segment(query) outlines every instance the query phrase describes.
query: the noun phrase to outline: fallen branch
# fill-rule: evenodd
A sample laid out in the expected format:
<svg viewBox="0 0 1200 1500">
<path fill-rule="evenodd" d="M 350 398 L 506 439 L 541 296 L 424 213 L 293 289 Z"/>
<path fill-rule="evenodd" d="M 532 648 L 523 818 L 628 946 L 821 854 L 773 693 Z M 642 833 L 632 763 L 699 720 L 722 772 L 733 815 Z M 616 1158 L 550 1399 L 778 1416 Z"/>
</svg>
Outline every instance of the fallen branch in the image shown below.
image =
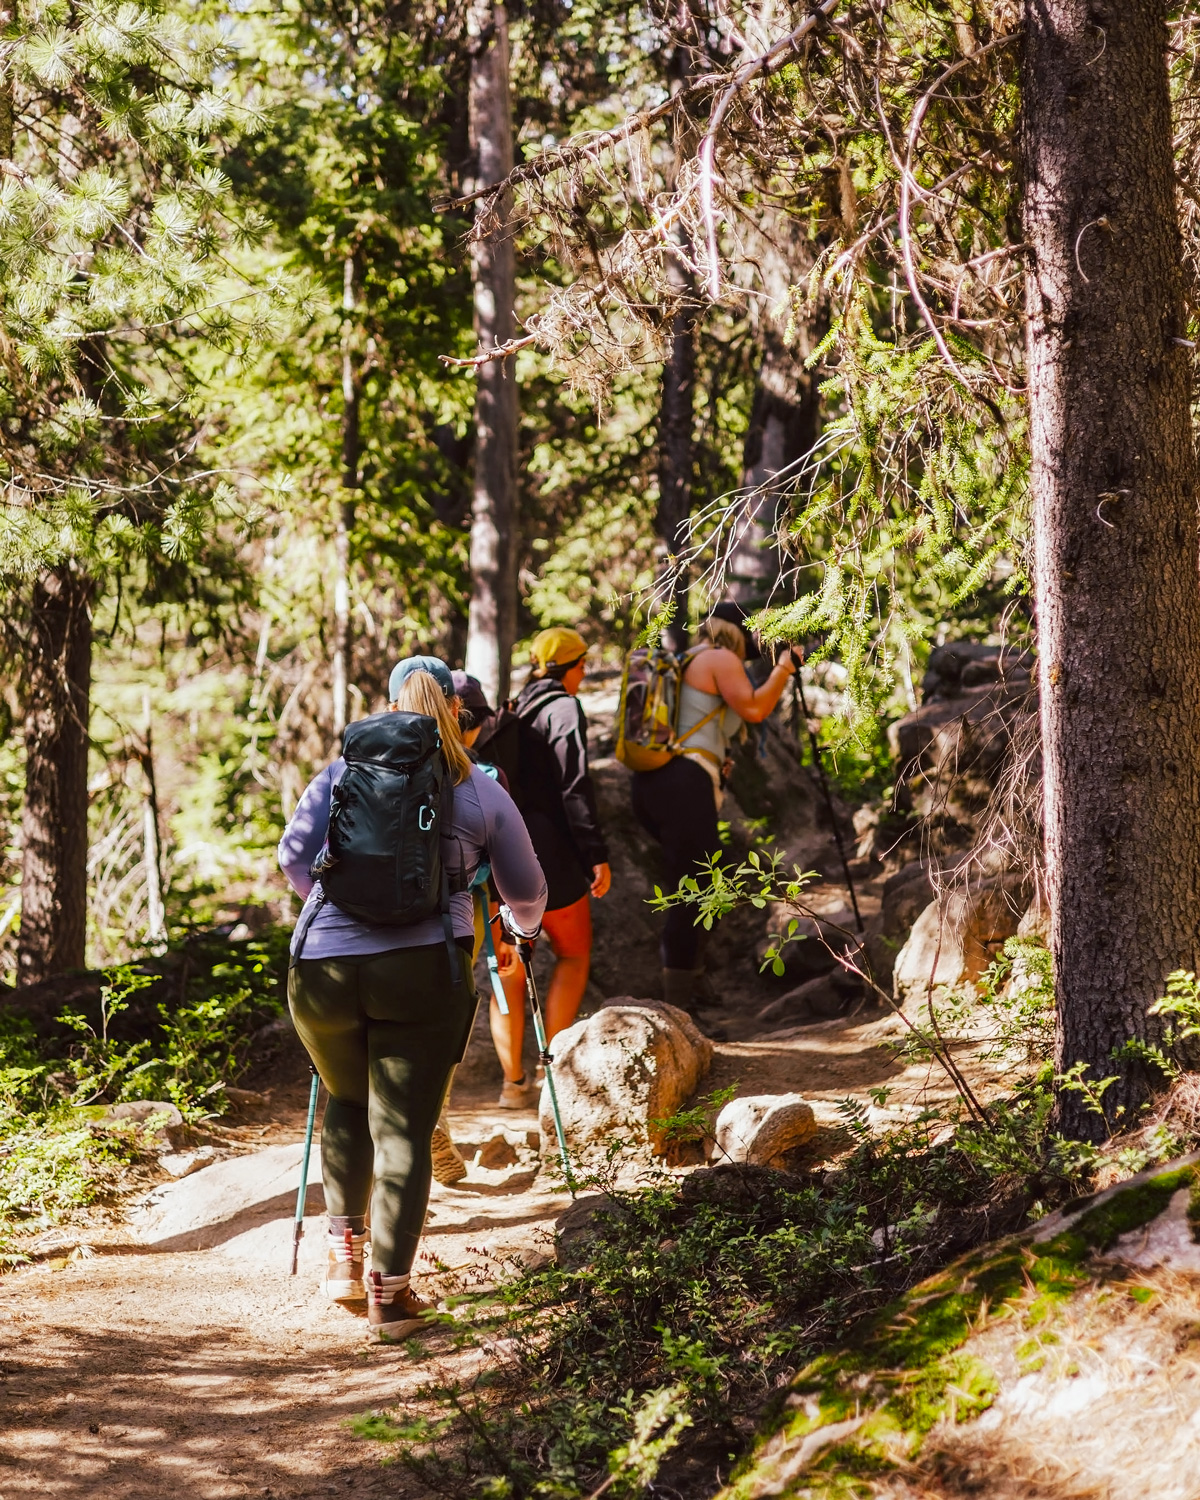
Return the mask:
<svg viewBox="0 0 1200 1500">
<path fill-rule="evenodd" d="M 913 253 L 910 225 L 911 201 L 914 188 L 918 196 L 925 196 L 916 181 L 912 163 L 924 116 L 935 94 L 954 74 L 999 47 L 1017 39 L 1020 33 L 1009 33 L 992 41 L 946 68 L 921 98 L 914 112 L 909 130 L 905 159 L 901 165 L 901 186 L 898 224 L 906 281 L 919 313 L 929 329 L 942 360 L 966 389 L 971 390 L 971 383 L 955 359 L 943 334 L 925 300 L 919 284 Z M 995 404 L 988 401 L 989 405 L 1002 423 L 1003 418 Z"/>
<path fill-rule="evenodd" d="M 761 54 L 739 65 L 733 72 L 704 75 L 657 105 L 627 117 L 620 125 L 539 156 L 516 167 L 500 182 L 434 205 L 435 212 L 445 212 L 465 207 L 484 199 L 496 197 L 524 183 L 562 170 L 622 142 L 681 108 L 701 100 L 724 86 L 704 139 L 708 139 L 722 121 L 738 91 L 755 75 L 771 73 L 782 58 L 822 19 L 835 9 L 841 0 L 820 0 L 817 10 L 811 13 L 790 33 Z"/>
</svg>

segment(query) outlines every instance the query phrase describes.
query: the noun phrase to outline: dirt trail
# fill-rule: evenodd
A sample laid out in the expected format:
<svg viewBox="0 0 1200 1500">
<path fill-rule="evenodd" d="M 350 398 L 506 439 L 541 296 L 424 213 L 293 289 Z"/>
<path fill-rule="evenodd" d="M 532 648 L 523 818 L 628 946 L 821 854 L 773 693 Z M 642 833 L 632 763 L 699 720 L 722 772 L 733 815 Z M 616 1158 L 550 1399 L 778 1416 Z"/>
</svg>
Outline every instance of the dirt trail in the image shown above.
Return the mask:
<svg viewBox="0 0 1200 1500">
<path fill-rule="evenodd" d="M 302 1062 L 291 1057 L 292 1079 L 266 1126 L 251 1124 L 226 1132 L 225 1149 L 238 1153 L 153 1193 L 150 1211 L 136 1205 L 123 1221 L 81 1226 L 64 1237 L 58 1254 L 0 1280 L 0 1500 L 25 1497 L 227 1500 L 242 1496 L 306 1497 L 345 1493 L 415 1496 L 422 1492 L 382 1446 L 355 1439 L 346 1420 L 372 1409 L 400 1406 L 437 1369 L 464 1377 L 481 1356 L 452 1350 L 445 1334 L 429 1337 L 423 1354 L 367 1344 L 363 1317 L 326 1302 L 320 1292 L 322 1222 L 312 1219 L 296 1279 L 288 1275 L 291 1209 L 298 1179 L 304 1084 Z M 707 1088 L 739 1080 L 743 1093 L 799 1089 L 814 1102 L 822 1127 L 812 1152 L 816 1159 L 844 1145 L 835 1101 L 886 1081 L 894 1088 L 889 1109 L 915 1099 L 930 1081 L 927 1068 L 900 1068 L 885 1043 L 896 1023 L 877 1019 L 861 1025 L 834 1022 L 743 1042 L 719 1044 Z M 490 1282 L 505 1263 L 549 1253 L 552 1223 L 568 1201 L 520 1162 L 498 1170 L 475 1166 L 456 1189 L 435 1187 L 417 1275 L 426 1293 L 463 1279 Z M 456 1139 L 469 1146 L 536 1131 L 533 1113 L 498 1112 L 477 1092 L 457 1094 L 450 1115 Z M 204 1193 L 206 1178 L 236 1168 L 242 1180 L 223 1197 Z M 313 1170 L 307 1202 L 318 1215 L 322 1197 Z"/>
<path fill-rule="evenodd" d="M 326 1302 L 320 1292 L 323 1225 L 313 1218 L 295 1279 L 287 1274 L 307 1089 L 305 1061 L 293 1042 L 276 1065 L 270 1103 L 217 1132 L 218 1160 L 182 1180 L 166 1183 L 106 1218 L 100 1214 L 42 1242 L 45 1258 L 0 1280 L 0 1500 L 29 1496 L 220 1500 L 241 1496 L 419 1495 L 419 1488 L 382 1446 L 355 1438 L 346 1420 L 371 1409 L 400 1406 L 438 1368 L 463 1376 L 488 1355 L 454 1350 L 444 1332 L 426 1338 L 422 1352 L 368 1345 L 363 1317 Z M 741 1093 L 800 1091 L 814 1103 L 821 1128 L 811 1150 L 814 1164 L 846 1145 L 836 1101 L 888 1083 L 893 1118 L 919 1098 L 946 1094 L 928 1068 L 903 1067 L 892 1049 L 900 1024 L 879 1015 L 769 1031 L 754 1016 L 781 988 L 756 973 L 752 929 L 733 923 L 710 959 L 721 999 L 701 1022 L 720 1037 L 706 1091 L 736 1082 Z M 499 1076 L 482 1015 L 451 1101 L 451 1127 L 469 1159 L 482 1150 L 466 1181 L 452 1190 L 435 1186 L 416 1279 L 425 1293 L 493 1281 L 508 1263 L 550 1253 L 552 1223 L 569 1200 L 536 1174 L 536 1117 L 494 1108 Z M 631 823 L 621 773 L 605 756 L 606 698 L 594 700 L 601 804 L 614 835 L 615 897 L 598 907 L 595 973 L 587 1008 L 614 994 L 650 994 L 655 973 L 654 922 L 644 905 L 654 880 L 654 852 Z M 800 784 L 790 791 L 792 845 L 811 864 L 830 840 L 817 829 L 809 792 Z M 308 1195 L 309 1213 L 320 1213 L 319 1171 L 314 1165 Z"/>
</svg>

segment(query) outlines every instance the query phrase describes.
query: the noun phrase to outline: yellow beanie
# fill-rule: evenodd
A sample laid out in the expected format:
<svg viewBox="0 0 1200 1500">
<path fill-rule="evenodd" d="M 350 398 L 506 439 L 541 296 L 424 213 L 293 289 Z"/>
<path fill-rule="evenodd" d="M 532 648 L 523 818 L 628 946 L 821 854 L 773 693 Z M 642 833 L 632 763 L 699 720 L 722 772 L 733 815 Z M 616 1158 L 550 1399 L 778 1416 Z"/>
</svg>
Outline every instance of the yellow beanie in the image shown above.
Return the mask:
<svg viewBox="0 0 1200 1500">
<path fill-rule="evenodd" d="M 552 627 L 541 632 L 534 638 L 530 649 L 531 659 L 538 668 L 544 669 L 552 665 L 570 665 L 587 655 L 588 645 L 577 631 L 567 627 Z"/>
</svg>

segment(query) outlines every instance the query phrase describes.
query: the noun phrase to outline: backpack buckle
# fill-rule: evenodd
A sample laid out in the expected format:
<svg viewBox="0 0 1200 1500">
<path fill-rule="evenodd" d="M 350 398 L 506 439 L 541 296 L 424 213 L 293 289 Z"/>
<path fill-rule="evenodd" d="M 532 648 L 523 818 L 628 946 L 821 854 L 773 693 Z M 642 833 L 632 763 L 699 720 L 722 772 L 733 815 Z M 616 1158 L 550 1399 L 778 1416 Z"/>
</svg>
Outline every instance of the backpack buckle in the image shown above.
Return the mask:
<svg viewBox="0 0 1200 1500">
<path fill-rule="evenodd" d="M 427 832 L 431 830 L 434 824 L 435 818 L 435 813 L 433 808 L 427 804 L 423 804 L 418 811 L 418 826 L 421 832 Z"/>
</svg>

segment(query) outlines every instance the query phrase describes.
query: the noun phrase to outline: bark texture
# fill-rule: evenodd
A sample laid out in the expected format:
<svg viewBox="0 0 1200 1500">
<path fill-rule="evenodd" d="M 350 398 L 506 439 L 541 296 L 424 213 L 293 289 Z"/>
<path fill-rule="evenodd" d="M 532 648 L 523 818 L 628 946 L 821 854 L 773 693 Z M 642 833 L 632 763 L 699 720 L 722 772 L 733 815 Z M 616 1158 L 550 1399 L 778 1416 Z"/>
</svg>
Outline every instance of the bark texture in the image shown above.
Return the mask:
<svg viewBox="0 0 1200 1500">
<path fill-rule="evenodd" d="M 88 826 L 87 766 L 92 634 L 92 580 L 68 565 L 43 576 L 34 586 L 29 635 L 27 709 L 24 728 L 26 781 L 22 820 L 22 908 L 17 960 L 19 984 L 30 984 L 67 970 L 85 966 Z"/>
<path fill-rule="evenodd" d="M 507 360 L 494 360 L 477 371 L 475 468 L 473 481 L 470 556 L 472 583 L 465 665 L 494 704 L 507 696 L 516 618 L 518 400 L 515 379 Z M 509 82 L 509 45 L 505 7 L 474 1 L 467 15 L 472 54 L 469 94 L 470 143 L 476 159 L 475 189 L 492 185 L 507 176 L 513 165 L 513 137 Z M 475 329 L 481 351 L 513 339 L 515 332 L 515 255 L 507 224 L 512 202 L 506 194 L 472 247 Z"/>
<path fill-rule="evenodd" d="M 770 215 L 755 236 L 755 255 L 761 284 L 755 289 L 767 295 L 748 299 L 762 358 L 744 446 L 742 483 L 747 499 L 739 519 L 727 569 L 727 595 L 750 610 L 766 603 L 780 575 L 781 559 L 776 537 L 779 498 L 773 481 L 810 451 L 819 436 L 819 400 L 816 375 L 803 364 L 816 344 L 812 329 L 797 321 L 791 344 L 785 343 L 780 318 L 791 286 L 803 280 L 811 266 L 811 249 L 799 236 L 797 228 L 781 216 Z"/>
<path fill-rule="evenodd" d="M 663 367 L 659 435 L 659 498 L 655 525 L 666 555 L 666 568 L 671 581 L 670 597 L 674 610 L 671 623 L 664 632 L 664 640 L 670 649 L 680 651 L 688 645 L 689 578 L 685 569 L 679 569 L 678 557 L 686 543 L 686 529 L 692 502 L 694 423 L 696 372 L 694 278 L 685 261 L 672 256 L 667 269 L 672 286 L 685 299 L 673 316 L 670 351 Z"/>
<path fill-rule="evenodd" d="M 695 423 L 697 298 L 690 237 L 682 224 L 675 224 L 671 236 L 680 253 L 669 253 L 665 271 L 675 307 L 671 320 L 671 338 L 663 365 L 658 437 L 658 473 L 659 495 L 655 524 L 663 557 L 658 596 L 673 607 L 671 621 L 663 632 L 663 644 L 677 653 L 688 647 L 690 576 L 679 560 L 686 544 L 693 495 Z M 693 47 L 696 25 L 687 4 L 675 6 L 671 19 L 676 39 L 666 58 L 665 77 L 672 96 L 688 85 L 698 66 Z M 667 175 L 666 190 L 674 192 L 682 162 L 694 150 L 694 132 L 689 125 L 675 129 L 672 160 Z"/>
<path fill-rule="evenodd" d="M 1092 1080 L 1122 1073 L 1104 1099 L 1111 1120 L 1141 1102 L 1149 1082 L 1137 1067 L 1112 1062 L 1111 1051 L 1130 1037 L 1153 1038 L 1158 1028 L 1146 1012 L 1174 968 L 1200 968 L 1200 597 L 1195 456 L 1190 421 L 1190 361 L 1179 340 L 1185 329 L 1166 62 L 1165 6 L 1155 0 L 1028 0 L 1024 85 L 1025 235 L 1029 247 L 1028 340 L 1037 600 L 1045 774 L 1046 867 L 1058 1001 L 1058 1059 L 1061 1070 L 1083 1061 Z M 1061 1127 L 1082 1138 L 1103 1134 L 1103 1123 L 1076 1093 L 1063 1091 L 1057 1107 Z"/>
</svg>

